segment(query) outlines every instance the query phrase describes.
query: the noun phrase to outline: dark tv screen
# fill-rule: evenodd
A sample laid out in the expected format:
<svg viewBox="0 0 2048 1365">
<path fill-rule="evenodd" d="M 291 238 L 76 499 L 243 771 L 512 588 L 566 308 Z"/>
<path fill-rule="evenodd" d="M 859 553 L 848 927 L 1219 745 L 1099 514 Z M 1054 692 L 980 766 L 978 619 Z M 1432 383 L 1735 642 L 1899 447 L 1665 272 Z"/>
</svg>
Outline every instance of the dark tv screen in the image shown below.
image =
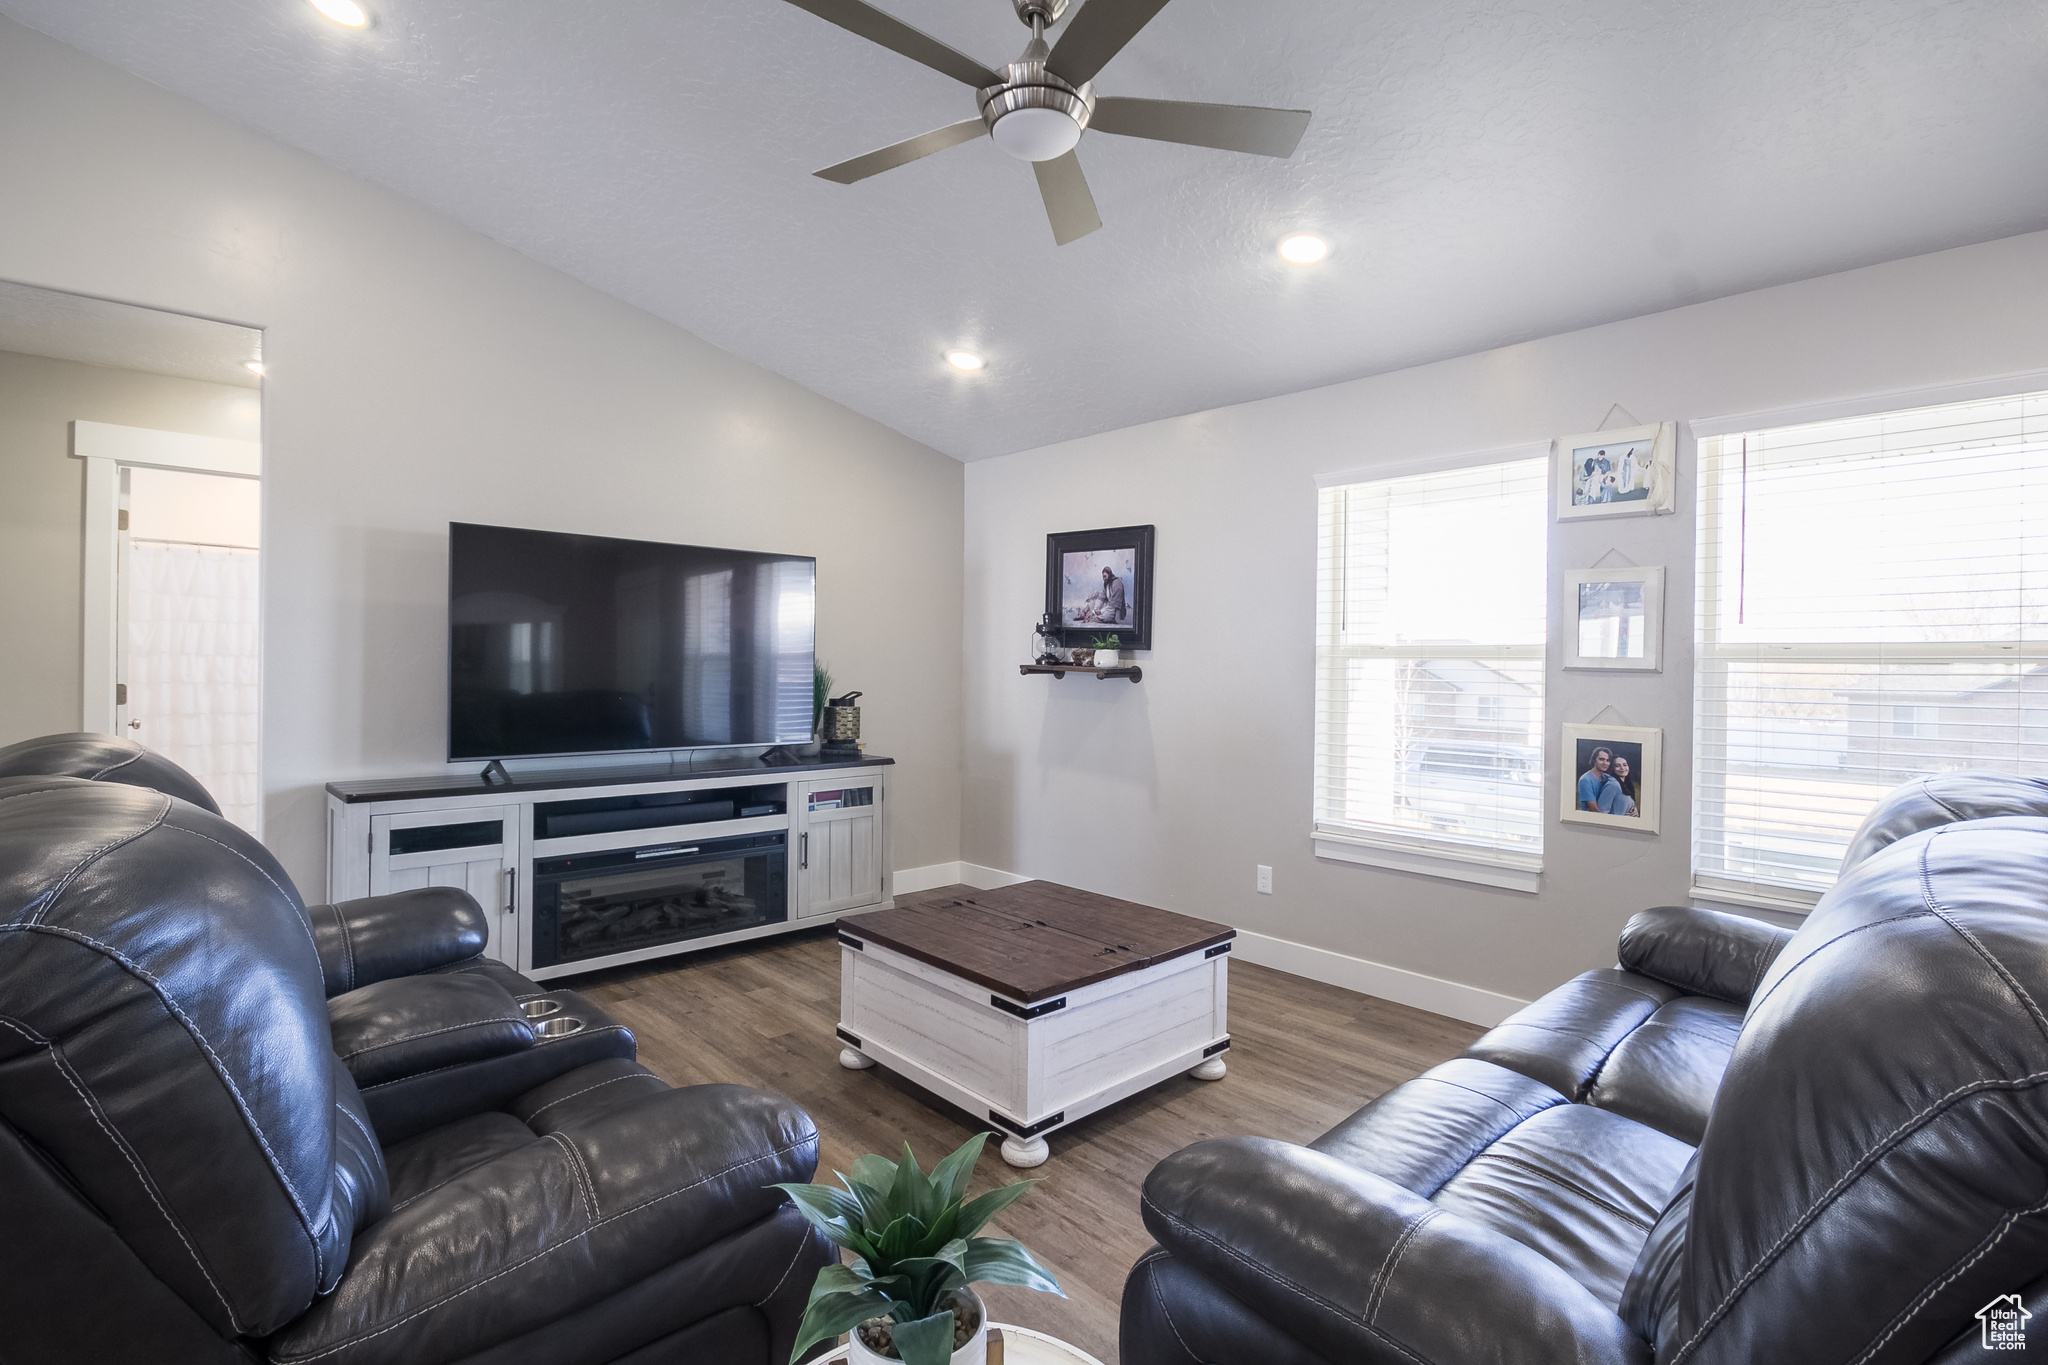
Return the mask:
<svg viewBox="0 0 2048 1365">
<path fill-rule="evenodd" d="M 811 736 L 816 564 L 813 558 L 456 523 L 450 526 L 449 661 L 449 757 L 458 760 L 808 742 Z"/>
</svg>

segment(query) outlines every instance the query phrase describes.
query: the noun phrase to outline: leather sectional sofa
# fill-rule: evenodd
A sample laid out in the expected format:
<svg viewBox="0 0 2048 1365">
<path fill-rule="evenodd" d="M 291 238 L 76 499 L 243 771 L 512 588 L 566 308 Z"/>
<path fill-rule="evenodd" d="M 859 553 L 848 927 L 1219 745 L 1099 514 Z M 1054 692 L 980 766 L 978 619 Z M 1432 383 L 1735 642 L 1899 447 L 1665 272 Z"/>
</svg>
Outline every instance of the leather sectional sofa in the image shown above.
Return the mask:
<svg viewBox="0 0 2048 1365">
<path fill-rule="evenodd" d="M 1909 784 L 1888 796 L 1855 839 L 1838 882 L 1795 933 L 1713 911 L 1663 908 L 1635 916 L 1622 935 L 1619 966 L 1578 976 L 1487 1033 L 1467 1054 L 1387 1093 L 1307 1146 L 1249 1137 L 1199 1142 L 1161 1163 L 1145 1182 L 1141 1214 L 1159 1245 L 1138 1260 L 1124 1288 L 1123 1365 L 1591 1362 L 1670 1364 L 1972 1361 L 1982 1356 L 1979 1311 L 2010 1294 L 2031 1314 L 2048 1314 L 2048 784 L 1995 775 L 1957 774 Z"/>
<path fill-rule="evenodd" d="M 363 1363 L 785 1362 L 814 1272 L 837 1255 L 771 1184 L 812 1178 L 818 1134 L 788 1100 L 735 1085 L 671 1089 L 634 1060 L 631 1033 L 571 991 L 552 992 L 481 956 L 482 916 L 462 892 L 421 892 L 308 910 L 265 849 L 184 789 L 190 777 L 74 743 L 0 751 L 0 1230 L 0 1358 L 12 1365 L 64 1361 Z M 533 1001 L 582 1027 L 543 1039 L 525 1017 Z"/>
</svg>

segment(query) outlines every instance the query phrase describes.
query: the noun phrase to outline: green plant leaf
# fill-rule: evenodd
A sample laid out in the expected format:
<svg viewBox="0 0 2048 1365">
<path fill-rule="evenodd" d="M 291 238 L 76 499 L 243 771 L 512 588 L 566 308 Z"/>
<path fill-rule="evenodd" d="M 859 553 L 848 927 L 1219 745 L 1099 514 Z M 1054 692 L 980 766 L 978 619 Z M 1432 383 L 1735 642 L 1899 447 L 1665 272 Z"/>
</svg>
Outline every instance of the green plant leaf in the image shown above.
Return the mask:
<svg viewBox="0 0 2048 1365">
<path fill-rule="evenodd" d="M 898 1262 L 904 1259 L 925 1254 L 931 1249 L 925 1245 L 929 1229 L 914 1214 L 905 1214 L 888 1225 L 875 1242 L 876 1255 L 870 1259 L 878 1275 L 895 1272 Z"/>
<path fill-rule="evenodd" d="M 897 1164 L 895 1177 L 888 1194 L 888 1210 L 892 1219 L 899 1219 L 905 1215 L 918 1213 L 924 1199 L 927 1183 L 918 1166 L 910 1145 L 906 1140 L 903 1147 L 903 1157 Z"/>
<path fill-rule="evenodd" d="M 1018 1181 L 998 1188 L 963 1205 L 955 1225 L 950 1231 L 955 1237 L 972 1237 L 995 1215 L 1027 1194 L 1041 1179 L 1035 1178 Z"/>
<path fill-rule="evenodd" d="M 867 1154 L 860 1157 L 854 1162 L 849 1185 L 857 1185 L 885 1201 L 897 1175 L 896 1163 L 875 1154 Z M 879 1220 L 885 1224 L 887 1219 Z"/>
<path fill-rule="evenodd" d="M 861 1203 L 856 1197 L 846 1191 L 824 1184 L 785 1184 L 771 1186 L 786 1192 L 809 1220 L 822 1228 L 837 1219 L 850 1223 L 863 1215 Z"/>
<path fill-rule="evenodd" d="M 833 1293 L 858 1293 L 878 1286 L 869 1272 L 864 1261 L 857 1261 L 853 1264 L 835 1263 L 827 1266 L 819 1271 L 810 1296 L 812 1301 Z"/>
<path fill-rule="evenodd" d="M 934 1166 L 930 1177 L 943 1206 L 960 1202 L 964 1198 L 976 1164 L 987 1140 L 987 1133 L 978 1133 Z"/>
<path fill-rule="evenodd" d="M 938 1297 L 956 1286 L 965 1283 L 965 1257 L 969 1243 L 956 1240 L 943 1247 L 939 1255 L 909 1259 L 899 1263 L 886 1291 L 890 1297 L 908 1303 L 917 1311 L 911 1316 L 922 1316 L 935 1311 Z"/>
<path fill-rule="evenodd" d="M 850 1178 L 846 1175 L 835 1171 L 834 1175 L 861 1206 L 863 1223 L 871 1227 L 883 1227 L 890 1221 L 886 1209 L 887 1184 L 878 1189 L 872 1188 L 857 1177 Z M 889 1178 L 893 1180 L 893 1167 Z"/>
<path fill-rule="evenodd" d="M 799 1325 L 796 1342 L 791 1355 L 791 1365 L 795 1364 L 809 1347 L 820 1341 L 835 1337 L 868 1318 L 889 1315 L 891 1302 L 878 1291 L 870 1288 L 856 1293 L 836 1293 L 812 1299 Z"/>
<path fill-rule="evenodd" d="M 942 1311 L 915 1320 L 898 1322 L 891 1330 L 898 1354 L 905 1365 L 948 1365 L 953 1351 L 955 1315 L 949 1306 Z"/>
<path fill-rule="evenodd" d="M 964 1260 L 964 1271 L 967 1281 L 1019 1286 L 1066 1297 L 1053 1273 L 1019 1242 L 1005 1238 L 976 1238 L 968 1242 Z"/>
</svg>

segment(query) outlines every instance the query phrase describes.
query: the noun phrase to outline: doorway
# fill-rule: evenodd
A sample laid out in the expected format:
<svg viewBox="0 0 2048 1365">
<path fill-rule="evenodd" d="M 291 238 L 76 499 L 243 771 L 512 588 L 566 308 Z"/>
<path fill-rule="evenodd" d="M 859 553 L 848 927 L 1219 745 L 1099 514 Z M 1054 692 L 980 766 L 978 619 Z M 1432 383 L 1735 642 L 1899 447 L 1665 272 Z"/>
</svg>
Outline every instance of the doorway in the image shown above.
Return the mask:
<svg viewBox="0 0 2048 1365">
<path fill-rule="evenodd" d="M 135 739 L 192 771 L 233 819 L 260 837 L 259 689 L 255 597 L 260 556 L 262 332 L 241 326 L 0 280 L 0 584 L 0 744 L 80 730 Z"/>
<path fill-rule="evenodd" d="M 260 837 L 261 801 L 258 744 L 260 484 L 257 479 L 145 467 L 121 469 L 120 559 L 117 570 L 116 729 L 184 767 L 213 794 L 225 817 Z"/>
</svg>

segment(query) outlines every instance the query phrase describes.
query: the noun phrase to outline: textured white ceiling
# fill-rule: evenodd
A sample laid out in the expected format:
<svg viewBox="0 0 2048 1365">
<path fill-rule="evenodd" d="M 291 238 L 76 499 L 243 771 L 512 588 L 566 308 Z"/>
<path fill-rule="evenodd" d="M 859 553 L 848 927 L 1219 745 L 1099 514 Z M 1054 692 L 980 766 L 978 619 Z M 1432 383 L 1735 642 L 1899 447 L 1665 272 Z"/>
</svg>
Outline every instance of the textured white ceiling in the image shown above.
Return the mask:
<svg viewBox="0 0 2048 1365">
<path fill-rule="evenodd" d="M 1317 116 L 1290 162 L 1089 134 L 1080 149 L 1106 228 L 1055 248 L 1029 170 L 982 139 L 848 188 L 812 178 L 810 171 L 974 113 L 968 89 L 776 0 L 369 0 L 371 30 L 340 30 L 299 0 L 0 0 L 1 12 L 417 200 L 956 457 L 979 458 L 1174 414 L 1291 391 L 1862 264 L 2048 226 L 2048 7 L 2035 0 L 1260 0 L 1174 0 L 1097 79 L 1101 93 L 1312 108 Z M 1026 37 L 1007 0 L 884 0 L 883 8 L 991 64 L 1013 59 Z M 1332 258 L 1306 272 L 1277 261 L 1274 242 L 1296 228 L 1330 237 Z M 984 352 L 988 370 L 958 377 L 941 359 L 955 345 Z"/>
<path fill-rule="evenodd" d="M 35 355 L 105 367 L 172 376 L 252 389 L 260 387 L 260 380 L 244 366 L 247 361 L 261 359 L 261 331 L 148 308 L 0 281 L 0 351 Z"/>
</svg>

